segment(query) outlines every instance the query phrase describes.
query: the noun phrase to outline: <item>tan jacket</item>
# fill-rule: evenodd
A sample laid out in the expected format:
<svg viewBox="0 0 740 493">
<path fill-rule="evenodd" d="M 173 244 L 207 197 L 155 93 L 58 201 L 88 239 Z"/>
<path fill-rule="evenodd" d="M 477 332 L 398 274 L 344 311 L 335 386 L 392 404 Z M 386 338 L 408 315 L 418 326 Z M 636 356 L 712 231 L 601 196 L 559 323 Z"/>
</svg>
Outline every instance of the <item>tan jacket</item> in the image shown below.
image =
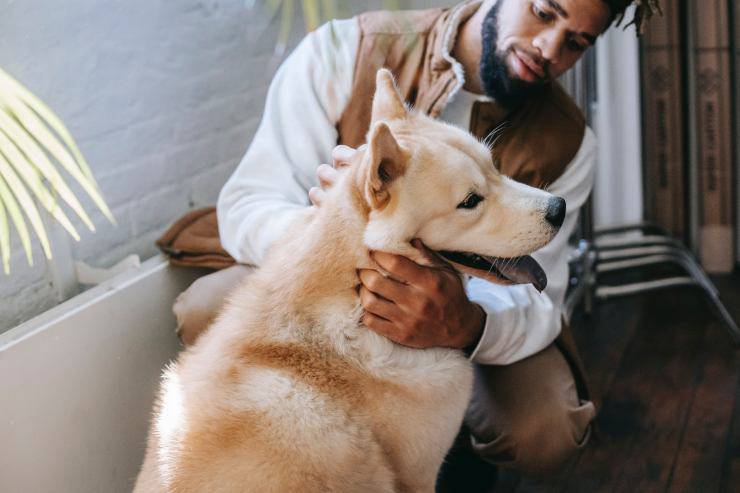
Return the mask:
<svg viewBox="0 0 740 493">
<path fill-rule="evenodd" d="M 375 88 L 375 74 L 379 68 L 386 67 L 393 71 L 402 94 L 408 103 L 434 117 L 439 117 L 454 90 L 459 90 L 463 83 L 463 74 L 456 73 L 448 55 L 455 37 L 445 36 L 448 32 L 457 33 L 457 27 L 476 11 L 481 2 L 469 2 L 463 8 L 392 12 L 384 11 L 366 13 L 359 16 L 360 37 L 351 98 L 338 124 L 339 142 L 355 147 L 363 143 L 370 123 L 371 103 Z M 508 114 L 494 103 L 477 102 L 473 108 L 469 130 L 483 140 L 505 119 L 509 124 L 494 148 L 492 154 L 502 173 L 524 183 L 541 188 L 555 181 L 561 174 L 579 150 L 585 129 L 585 120 L 579 108 L 556 82 L 545 87 L 539 95 L 530 99 L 516 111 Z"/>
</svg>

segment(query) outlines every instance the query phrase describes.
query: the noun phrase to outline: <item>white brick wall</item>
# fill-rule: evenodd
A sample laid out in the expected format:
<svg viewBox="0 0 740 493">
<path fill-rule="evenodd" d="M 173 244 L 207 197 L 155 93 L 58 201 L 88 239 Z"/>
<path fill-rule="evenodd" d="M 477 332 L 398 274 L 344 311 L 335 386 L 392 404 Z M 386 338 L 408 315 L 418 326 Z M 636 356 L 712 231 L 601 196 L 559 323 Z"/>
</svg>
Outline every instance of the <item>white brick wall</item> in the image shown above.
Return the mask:
<svg viewBox="0 0 740 493">
<path fill-rule="evenodd" d="M 65 121 L 89 162 L 119 225 L 114 228 L 87 201 L 83 201 L 97 228 L 95 235 L 75 221 L 83 239 L 78 243 L 59 234 L 55 247 L 57 263 L 79 259 L 95 266 L 108 267 L 132 252 L 145 259 L 156 253 L 153 242 L 172 221 L 190 209 L 214 203 L 220 188 L 237 164 L 258 124 L 269 82 L 281 59 L 274 55 L 279 19 L 270 17 L 261 0 L 70 0 L 63 2 L 44 0 L 5 1 L 1 12 L 0 65 L 50 105 Z M 53 306 L 63 298 L 38 248 L 35 252 L 36 266 L 28 267 L 15 237 L 11 276 L 0 276 L 0 332 Z M 381 1 L 342 1 L 346 14 L 380 7 Z M 305 26 L 297 18 L 289 49 L 301 38 Z M 398 2 L 416 7 L 435 2 Z"/>
</svg>

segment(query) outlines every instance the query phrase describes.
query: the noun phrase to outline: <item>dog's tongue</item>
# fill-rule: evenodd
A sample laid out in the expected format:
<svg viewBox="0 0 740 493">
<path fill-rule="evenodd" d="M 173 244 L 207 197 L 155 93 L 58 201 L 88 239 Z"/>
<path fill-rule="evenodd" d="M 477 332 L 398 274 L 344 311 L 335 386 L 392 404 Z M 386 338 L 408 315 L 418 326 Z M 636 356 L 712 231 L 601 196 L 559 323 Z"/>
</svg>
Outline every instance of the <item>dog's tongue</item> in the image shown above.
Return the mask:
<svg viewBox="0 0 740 493">
<path fill-rule="evenodd" d="M 539 264 L 531 257 L 527 255 L 519 257 L 506 259 L 462 252 L 439 251 L 439 255 L 452 262 L 459 271 L 477 277 L 500 283 L 502 279 L 515 284 L 531 284 L 539 291 L 544 290 L 547 284 L 546 274 Z"/>
<path fill-rule="evenodd" d="M 531 283 L 539 291 L 544 290 L 547 284 L 547 278 L 545 272 L 537 262 L 530 256 L 521 256 L 509 261 L 487 257 L 485 258 L 493 264 L 502 275 L 516 284 L 522 284 Z"/>
</svg>

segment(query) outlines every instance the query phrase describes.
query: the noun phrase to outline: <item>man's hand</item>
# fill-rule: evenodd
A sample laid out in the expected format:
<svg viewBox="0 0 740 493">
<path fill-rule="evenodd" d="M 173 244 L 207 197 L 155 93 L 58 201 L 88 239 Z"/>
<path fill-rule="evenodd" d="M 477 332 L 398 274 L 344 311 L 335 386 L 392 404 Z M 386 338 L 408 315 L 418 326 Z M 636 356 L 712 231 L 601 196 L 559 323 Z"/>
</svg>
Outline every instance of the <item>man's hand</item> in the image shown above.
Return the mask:
<svg viewBox="0 0 740 493">
<path fill-rule="evenodd" d="M 362 284 L 359 291 L 361 302 L 366 311 L 362 323 L 372 330 L 402 345 L 418 348 L 445 347 L 461 349 L 469 347 L 476 343 L 481 336 L 485 320 L 485 314 L 482 308 L 468 299 L 458 274 L 445 262 L 439 259 L 418 240 L 413 240 L 414 246 L 432 262 L 432 266 L 422 266 L 405 257 L 382 252 L 372 252 L 371 257 L 392 276 L 386 277 L 375 270 L 363 269 L 359 273 Z"/>
<path fill-rule="evenodd" d="M 316 172 L 321 187 L 313 187 L 309 190 L 308 195 L 311 202 L 316 206 L 320 206 L 325 196 L 325 190 L 329 189 L 336 181 L 339 175 L 338 169 L 348 166 L 357 150 L 345 145 L 339 145 L 332 150 L 332 165 L 322 164 L 318 167 Z"/>
</svg>

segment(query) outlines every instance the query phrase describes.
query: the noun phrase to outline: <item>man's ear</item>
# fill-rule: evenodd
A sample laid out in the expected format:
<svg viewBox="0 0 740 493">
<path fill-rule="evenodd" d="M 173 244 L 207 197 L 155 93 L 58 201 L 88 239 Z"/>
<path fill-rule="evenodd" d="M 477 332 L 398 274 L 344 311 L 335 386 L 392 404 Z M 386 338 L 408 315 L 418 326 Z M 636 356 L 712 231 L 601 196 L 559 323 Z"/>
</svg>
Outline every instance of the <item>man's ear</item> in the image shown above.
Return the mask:
<svg viewBox="0 0 740 493">
<path fill-rule="evenodd" d="M 389 187 L 391 183 L 405 172 L 407 158 L 405 153 L 396 140 L 387 124 L 383 122 L 377 122 L 371 127 L 362 175 L 364 183 L 363 188 L 367 202 L 372 209 L 382 209 L 390 199 Z"/>
<path fill-rule="evenodd" d="M 376 75 L 376 87 L 372 107 L 371 125 L 382 120 L 391 120 L 405 117 L 408 113 L 402 97 L 397 89 L 391 72 L 387 69 L 379 69 Z"/>
</svg>

